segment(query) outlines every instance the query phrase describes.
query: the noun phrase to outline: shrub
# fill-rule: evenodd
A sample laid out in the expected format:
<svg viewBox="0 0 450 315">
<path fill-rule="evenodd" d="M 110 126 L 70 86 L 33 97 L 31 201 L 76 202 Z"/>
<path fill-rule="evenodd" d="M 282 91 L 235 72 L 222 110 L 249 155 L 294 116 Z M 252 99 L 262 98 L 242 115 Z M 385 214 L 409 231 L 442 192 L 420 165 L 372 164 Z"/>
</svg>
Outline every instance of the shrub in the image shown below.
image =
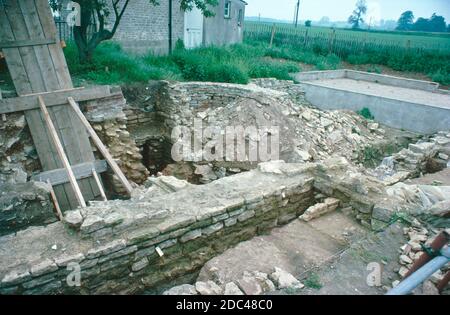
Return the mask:
<svg viewBox="0 0 450 315">
<path fill-rule="evenodd" d="M 257 60 L 250 64 L 249 72 L 249 76 L 253 78 L 260 78 L 271 77 L 283 80 L 291 80 L 289 73 L 297 72 L 301 70 L 296 64 L 288 62 L 287 63 L 283 63 L 267 60 Z"/>
<path fill-rule="evenodd" d="M 316 289 L 318 290 L 322 288 L 323 286 L 320 281 L 320 277 L 315 273 L 311 273 L 308 278 L 305 279 L 304 282 L 303 282 L 306 287 Z"/>
<path fill-rule="evenodd" d="M 371 112 L 369 108 L 364 107 L 364 108 L 360 109 L 362 110 L 357 111 L 358 114 L 366 119 L 373 120 L 374 118 L 374 117 Z"/>
<path fill-rule="evenodd" d="M 444 85 L 450 85 L 450 73 L 445 71 L 441 69 L 440 69 L 435 72 L 428 75 L 434 82 L 437 82 Z"/>
</svg>

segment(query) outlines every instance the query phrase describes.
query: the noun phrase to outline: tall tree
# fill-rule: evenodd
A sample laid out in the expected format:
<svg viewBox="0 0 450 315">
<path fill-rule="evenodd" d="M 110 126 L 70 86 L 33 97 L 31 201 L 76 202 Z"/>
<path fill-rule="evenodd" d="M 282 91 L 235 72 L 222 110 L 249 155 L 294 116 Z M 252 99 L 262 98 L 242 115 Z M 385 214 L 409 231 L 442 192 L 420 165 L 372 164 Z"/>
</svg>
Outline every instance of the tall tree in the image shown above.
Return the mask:
<svg viewBox="0 0 450 315">
<path fill-rule="evenodd" d="M 432 32 L 445 32 L 447 31 L 447 27 L 446 23 L 445 18 L 434 13 L 431 17 L 430 19 L 422 18 L 418 18 L 416 22 L 415 22 L 413 26 L 413 30 L 417 31 Z"/>
<path fill-rule="evenodd" d="M 108 40 L 113 38 L 126 11 L 131 1 L 132 0 L 72 0 L 79 5 L 80 9 L 79 16 L 81 24 L 73 26 L 73 31 L 74 39 L 78 49 L 79 57 L 81 63 L 89 62 L 92 59 L 93 53 L 98 45 L 103 41 Z M 218 4 L 218 0 L 181 0 L 181 9 L 187 11 L 191 10 L 195 7 L 201 10 L 206 17 L 213 15 L 213 12 L 209 10 L 209 6 L 214 6 Z M 51 6 L 53 10 L 60 10 L 64 0 L 49 0 Z M 98 24 L 98 29 L 91 34 L 88 33 L 88 28 L 94 21 Z M 159 5 L 159 0 L 148 0 L 150 6 L 154 6 Z M 112 16 L 112 26 L 108 28 L 107 24 L 110 20 L 110 16 Z"/>
<path fill-rule="evenodd" d="M 364 17 L 367 12 L 367 5 L 366 0 L 358 0 L 356 4 L 356 7 L 352 14 L 348 19 L 348 23 L 352 25 L 352 28 L 356 29 L 360 29 L 360 24 L 364 23 Z"/>
<path fill-rule="evenodd" d="M 430 28 L 432 32 L 446 32 L 447 25 L 446 24 L 445 18 L 442 16 L 438 16 L 435 12 L 430 19 L 429 21 L 430 23 Z"/>
<path fill-rule="evenodd" d="M 404 31 L 408 31 L 412 29 L 414 22 L 414 15 L 412 11 L 407 11 L 403 12 L 398 21 L 396 30 Z"/>
<path fill-rule="evenodd" d="M 427 32 L 431 31 L 430 26 L 430 20 L 425 18 L 419 17 L 416 21 L 413 26 L 413 30 L 416 31 L 420 31 Z"/>
</svg>

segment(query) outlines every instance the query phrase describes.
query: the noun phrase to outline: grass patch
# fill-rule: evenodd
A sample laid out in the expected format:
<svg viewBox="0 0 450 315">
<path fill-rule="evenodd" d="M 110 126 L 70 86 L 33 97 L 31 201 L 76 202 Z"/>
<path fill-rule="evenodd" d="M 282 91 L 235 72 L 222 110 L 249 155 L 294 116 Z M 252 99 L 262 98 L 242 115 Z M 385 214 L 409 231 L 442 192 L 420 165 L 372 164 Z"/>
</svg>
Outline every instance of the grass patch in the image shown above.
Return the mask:
<svg viewBox="0 0 450 315">
<path fill-rule="evenodd" d="M 318 290 L 322 288 L 323 286 L 320 281 L 320 277 L 315 273 L 311 273 L 303 282 L 303 283 L 306 287 Z"/>
<path fill-rule="evenodd" d="M 357 115 L 358 114 L 366 119 L 370 120 L 374 120 L 375 117 L 372 114 L 369 108 L 364 107 L 364 108 L 360 109 L 362 110 L 357 111 Z"/>
<path fill-rule="evenodd" d="M 64 52 L 71 72 L 78 80 L 85 80 L 100 84 L 116 84 L 138 82 L 145 82 L 151 80 L 203 81 L 247 84 L 251 78 L 273 77 L 278 79 L 287 80 L 291 79 L 288 73 L 301 71 L 299 66 L 293 62 L 279 61 L 268 59 L 266 54 L 267 48 L 258 44 L 251 45 L 245 44 L 238 44 L 226 47 L 204 47 L 188 50 L 181 44 L 177 44 L 173 54 L 169 56 L 157 56 L 151 54 L 139 57 L 128 54 L 122 50 L 119 44 L 112 42 L 106 42 L 99 45 L 94 54 L 92 62 L 87 64 L 79 64 L 76 46 L 70 42 Z"/>
</svg>

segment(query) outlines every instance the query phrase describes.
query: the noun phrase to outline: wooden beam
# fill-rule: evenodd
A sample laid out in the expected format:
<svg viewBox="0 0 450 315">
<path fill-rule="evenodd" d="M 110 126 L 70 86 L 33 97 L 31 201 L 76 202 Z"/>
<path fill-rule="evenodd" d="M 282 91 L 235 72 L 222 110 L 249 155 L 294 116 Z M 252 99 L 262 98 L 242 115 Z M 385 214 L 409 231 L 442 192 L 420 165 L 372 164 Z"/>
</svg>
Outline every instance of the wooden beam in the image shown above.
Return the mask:
<svg viewBox="0 0 450 315">
<path fill-rule="evenodd" d="M 24 40 L 6 41 L 0 42 L 0 49 L 10 48 L 14 48 L 31 46 L 44 45 L 55 44 L 58 42 L 54 39 L 32 39 L 28 40 Z"/>
<path fill-rule="evenodd" d="M 50 186 L 50 195 L 52 199 L 53 204 L 55 208 L 57 216 L 61 222 L 62 220 L 63 222 L 64 218 L 55 193 L 51 184 L 50 180 L 47 181 L 47 182 Z"/>
<path fill-rule="evenodd" d="M 100 192 L 101 196 L 103 200 L 103 201 L 107 201 L 107 198 L 105 192 L 104 192 L 102 184 L 96 171 L 95 168 L 92 168 L 92 174 L 95 180 Z"/>
<path fill-rule="evenodd" d="M 62 90 L 40 93 L 24 95 L 19 97 L 0 100 L 0 114 L 2 114 L 39 109 L 38 97 L 41 96 L 47 107 L 55 106 L 59 105 L 66 104 L 69 96 L 73 97 L 76 102 L 80 102 L 102 98 L 104 98 L 119 93 L 110 86 L 98 86 L 90 88 L 82 88 Z"/>
<path fill-rule="evenodd" d="M 76 198 L 79 204 L 83 208 L 87 207 L 85 201 L 72 170 L 68 159 L 65 153 L 62 145 L 52 121 L 49 114 L 43 99 L 42 96 L 38 96 L 39 104 L 44 117 L 44 119 L 49 130 L 50 135 L 53 141 L 57 151 L 57 153 L 61 160 L 67 172 L 69 179 L 71 185 L 75 193 Z"/>
<path fill-rule="evenodd" d="M 68 97 L 68 101 L 72 108 L 75 112 L 88 132 L 92 139 L 95 144 L 110 166 L 113 171 L 128 193 L 130 195 L 133 189 L 125 176 L 113 158 L 110 154 L 108 150 L 104 145 L 88 121 L 85 117 L 72 97 Z"/>
<path fill-rule="evenodd" d="M 8 121 L 7 120 L 6 114 L 1 114 L 2 121 L 4 122 Z M 0 100 L 2 100 L 2 93 L 0 89 Z"/>
<path fill-rule="evenodd" d="M 76 179 L 78 180 L 91 177 L 92 175 L 92 168 L 99 174 L 107 171 L 107 165 L 106 161 L 102 160 L 101 161 L 89 162 L 71 166 L 73 172 Z M 62 169 L 57 169 L 44 172 L 31 176 L 31 180 L 43 182 L 49 181 L 54 186 L 62 184 L 69 183 L 69 178 L 66 171 L 63 167 Z"/>
</svg>

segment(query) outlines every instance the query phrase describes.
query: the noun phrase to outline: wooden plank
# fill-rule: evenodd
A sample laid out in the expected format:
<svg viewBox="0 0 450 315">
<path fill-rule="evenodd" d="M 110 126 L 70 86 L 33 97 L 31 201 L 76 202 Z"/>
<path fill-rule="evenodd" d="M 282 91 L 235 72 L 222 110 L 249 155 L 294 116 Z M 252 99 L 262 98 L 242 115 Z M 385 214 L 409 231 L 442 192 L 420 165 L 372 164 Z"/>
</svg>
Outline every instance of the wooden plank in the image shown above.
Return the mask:
<svg viewBox="0 0 450 315">
<path fill-rule="evenodd" d="M 78 180 L 92 176 L 92 169 L 96 170 L 97 173 L 102 173 L 107 171 L 107 162 L 103 160 L 99 161 L 89 162 L 71 166 L 73 172 L 76 179 Z M 52 170 L 40 173 L 32 176 L 30 180 L 44 182 L 50 181 L 53 186 L 62 184 L 69 183 L 69 178 L 65 169 L 61 167 L 61 169 Z"/>
<path fill-rule="evenodd" d="M 41 107 L 42 112 L 43 112 L 46 123 L 58 152 L 58 154 L 63 163 L 68 175 L 70 183 L 71 183 L 72 187 L 76 194 L 77 199 L 81 207 L 86 207 L 85 201 L 78 185 L 68 160 L 58 136 L 55 128 L 50 118 L 50 116 L 43 101 L 42 97 L 39 97 L 39 103 Z"/>
<path fill-rule="evenodd" d="M 18 48 L 24 64 L 32 90 L 33 91 L 24 91 L 21 86 L 16 86 L 16 90 L 18 94 L 23 94 L 32 92 L 45 91 L 44 77 L 42 75 L 39 67 L 38 60 L 33 47 L 21 47 Z M 7 8 L 6 12 L 15 40 L 28 40 L 30 39 L 28 31 L 26 26 L 24 17 L 20 8 L 18 1 L 6 0 Z"/>
<path fill-rule="evenodd" d="M 62 89 L 58 81 L 52 59 L 47 46 L 38 45 L 38 46 L 33 47 L 35 53 L 38 61 L 38 66 L 44 79 L 44 84 L 47 90 L 55 90 Z M 37 15 L 36 6 L 34 5 L 34 1 L 19 1 L 19 5 L 21 12 L 24 17 L 25 24 L 28 31 L 28 35 L 30 39 L 34 39 L 47 40 L 44 35 L 41 24 L 39 20 L 39 16 Z"/>
<path fill-rule="evenodd" d="M 107 201 L 107 198 L 105 192 L 104 192 L 102 184 L 96 171 L 95 168 L 92 168 L 92 174 L 97 184 L 101 194 L 103 201 Z"/>
<path fill-rule="evenodd" d="M 1 114 L 2 120 L 4 122 L 8 121 L 7 120 L 6 114 Z M 0 88 L 0 100 L 2 100 L 2 93 Z"/>
<path fill-rule="evenodd" d="M 54 207 L 56 211 L 57 216 L 61 222 L 62 220 L 63 222 L 64 218 L 61 209 L 59 205 L 59 203 L 53 188 L 49 179 L 47 182 L 50 186 L 50 194 Z"/>
<path fill-rule="evenodd" d="M 67 97 L 73 97 L 76 102 L 80 102 L 102 98 L 114 95 L 110 86 L 96 86 L 96 87 L 59 90 L 52 92 L 48 92 L 29 94 L 23 95 L 19 97 L 4 99 L 0 101 L 0 113 L 10 113 L 35 109 L 39 109 L 38 96 L 42 96 L 47 107 L 57 106 L 67 103 Z"/>
<path fill-rule="evenodd" d="M 83 114 L 76 103 L 73 99 L 69 96 L 68 101 L 74 111 L 85 127 L 91 137 L 91 138 L 114 172 L 128 193 L 131 194 L 132 188 L 130 184 L 121 170 L 110 154 L 108 150 L 104 145 L 101 140 L 96 133 Z"/>
<path fill-rule="evenodd" d="M 86 131 L 81 128 L 80 124 L 76 125 L 76 118 L 70 115 L 71 109 L 67 104 L 64 105 L 52 107 L 51 116 L 58 132 L 59 137 L 64 148 L 70 164 L 75 165 L 85 162 L 94 162 L 95 158 L 92 152 L 92 148 L 87 135 Z M 83 179 L 77 182 L 86 201 L 93 199 L 100 194 L 93 178 L 89 179 Z"/>
<path fill-rule="evenodd" d="M 56 40 L 48 39 L 39 39 L 35 38 L 37 39 L 24 40 L 12 41 L 4 41 L 0 42 L 0 49 L 10 48 L 14 48 L 30 46 L 46 45 L 51 44 L 56 44 Z"/>
<path fill-rule="evenodd" d="M 29 52 L 34 52 L 30 46 L 26 48 L 12 48 L 3 50 L 16 91 L 20 95 L 44 91 L 44 84 L 42 84 L 42 78 L 38 72 L 34 68 L 37 62 L 36 59 L 30 61 Z M 33 138 L 33 141 L 38 152 L 41 164 L 44 169 L 50 169 L 62 167 L 62 164 L 56 158 L 56 152 L 49 138 L 40 110 L 25 111 L 25 116 Z M 16 1 L 8 0 L 5 6 L 0 6 L 0 33 L 2 40 L 11 40 L 11 41 L 28 39 L 24 23 L 23 18 L 19 12 Z M 71 206 L 65 191 L 65 187 L 55 187 L 55 192 L 58 196 L 61 207 L 67 209 Z M 11 10 L 15 11 L 15 15 L 10 16 Z M 8 7 L 8 15 L 6 12 L 6 7 Z M 23 57 L 24 52 L 29 54 L 25 54 L 26 58 Z M 68 187 L 69 192 L 72 188 Z"/>
<path fill-rule="evenodd" d="M 1 41 L 33 40 L 37 39 L 57 41 L 57 43 L 30 47 L 8 48 L 3 49 L 17 91 L 19 95 L 74 88 L 71 79 L 63 53 L 56 35 L 56 29 L 49 5 L 48 0 L 1 0 L 5 5 L 0 7 L 0 14 L 8 19 L 1 19 Z M 79 124 L 74 123 L 78 120 L 72 110 L 66 104 L 65 96 L 63 101 L 47 110 L 54 123 L 56 134 L 64 148 L 69 164 L 79 164 L 83 162 L 91 162 L 95 160 L 85 128 Z M 26 117 L 43 169 L 47 170 L 58 169 L 64 166 L 57 157 L 58 153 L 49 130 L 45 127 L 46 121 L 39 109 L 39 103 L 35 95 L 35 99 L 30 101 L 32 109 L 24 109 Z M 78 198 L 70 185 L 64 184 L 54 188 L 62 209 L 75 208 L 79 203 Z M 89 199 L 100 194 L 94 178 L 92 178 L 79 180 L 80 191 Z M 18 107 L 13 106 L 7 110 L 10 112 Z"/>
<path fill-rule="evenodd" d="M 45 38 L 50 39 L 57 38 L 57 43 L 55 44 L 47 45 L 52 58 L 59 83 L 60 83 L 61 88 L 72 88 L 73 86 L 71 77 L 68 68 L 67 63 L 60 44 L 54 19 L 51 13 L 51 9 L 48 0 L 34 0 L 36 7 L 38 16 L 41 23 Z M 26 1 L 28 0 L 21 0 Z"/>
</svg>

